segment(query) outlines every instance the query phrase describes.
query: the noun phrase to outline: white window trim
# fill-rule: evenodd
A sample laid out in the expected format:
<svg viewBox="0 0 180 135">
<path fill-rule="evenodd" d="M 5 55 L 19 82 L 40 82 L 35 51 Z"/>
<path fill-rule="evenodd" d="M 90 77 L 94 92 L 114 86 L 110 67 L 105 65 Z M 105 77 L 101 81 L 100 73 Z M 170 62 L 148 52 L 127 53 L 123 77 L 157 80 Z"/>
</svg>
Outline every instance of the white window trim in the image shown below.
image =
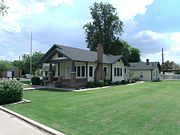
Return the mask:
<svg viewBox="0 0 180 135">
<path fill-rule="evenodd" d="M 114 71 L 113 72 L 115 72 L 115 70 L 114 70 L 116 67 L 116 72 L 116 76 L 113 77 L 124 77 L 123 76 L 123 70 L 124 68 L 123 67 L 115 66 L 114 69 L 113 69 Z M 119 68 L 119 76 L 117 74 L 117 68 Z M 122 73 L 121 71 L 122 68 Z M 114 76 L 115 73 L 113 74 Z M 122 75 L 121 76 L 121 74 L 122 74 Z"/>
<path fill-rule="evenodd" d="M 144 79 L 144 71 L 141 71 L 140 74 L 139 78 L 141 79 Z M 142 78 L 141 77 L 142 74 Z"/>
<path fill-rule="evenodd" d="M 75 65 L 76 69 L 76 78 L 86 78 L 86 69 L 86 65 Z M 85 76 L 82 77 L 82 66 L 84 66 L 85 68 Z M 77 73 L 77 67 L 80 66 L 80 76 L 77 76 L 78 71 Z"/>
<path fill-rule="evenodd" d="M 91 78 L 95 77 L 94 76 L 94 65 L 88 65 L 88 77 Z M 89 76 L 89 67 L 93 67 L 92 76 L 92 77 Z"/>
</svg>

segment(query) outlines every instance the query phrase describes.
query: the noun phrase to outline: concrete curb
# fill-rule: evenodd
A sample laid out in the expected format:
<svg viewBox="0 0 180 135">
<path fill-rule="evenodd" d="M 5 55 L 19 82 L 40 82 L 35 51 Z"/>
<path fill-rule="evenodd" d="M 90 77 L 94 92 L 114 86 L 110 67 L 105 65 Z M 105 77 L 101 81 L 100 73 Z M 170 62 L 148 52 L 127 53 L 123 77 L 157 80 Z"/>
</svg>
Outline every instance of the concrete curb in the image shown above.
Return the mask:
<svg viewBox="0 0 180 135">
<path fill-rule="evenodd" d="M 35 127 L 49 134 L 54 135 L 65 135 L 65 134 L 60 132 L 56 130 L 46 126 L 42 124 L 28 118 L 22 115 L 12 111 L 4 107 L 0 106 L 0 110 L 1 110 L 14 116 L 22 120 Z"/>
<path fill-rule="evenodd" d="M 77 90 L 72 90 L 76 92 L 90 91 L 95 90 L 108 88 L 122 86 L 129 86 L 133 85 L 140 84 L 144 83 L 144 81 L 140 81 L 140 82 L 133 83 L 122 85 L 106 86 L 93 88 L 89 88 Z"/>
</svg>

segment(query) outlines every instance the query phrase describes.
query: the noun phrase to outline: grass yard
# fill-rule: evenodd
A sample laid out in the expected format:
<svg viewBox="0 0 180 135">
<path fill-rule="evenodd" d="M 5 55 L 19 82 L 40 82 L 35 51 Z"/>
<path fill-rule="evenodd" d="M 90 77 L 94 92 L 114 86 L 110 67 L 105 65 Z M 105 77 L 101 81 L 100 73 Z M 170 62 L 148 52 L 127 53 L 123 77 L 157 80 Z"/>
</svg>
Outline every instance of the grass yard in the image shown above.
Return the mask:
<svg viewBox="0 0 180 135">
<path fill-rule="evenodd" d="M 77 92 L 60 92 L 53 90 L 44 90 L 28 91 L 24 92 L 24 99 L 30 99 L 33 103 L 15 105 L 5 106 L 14 111 L 24 115 L 46 125 L 56 129 L 65 133 L 69 135 L 176 135 L 180 134 L 180 81 L 164 81 L 162 82 L 146 82 L 146 83 L 129 86 L 116 86 L 109 88 L 98 90 L 93 91 Z"/>
</svg>

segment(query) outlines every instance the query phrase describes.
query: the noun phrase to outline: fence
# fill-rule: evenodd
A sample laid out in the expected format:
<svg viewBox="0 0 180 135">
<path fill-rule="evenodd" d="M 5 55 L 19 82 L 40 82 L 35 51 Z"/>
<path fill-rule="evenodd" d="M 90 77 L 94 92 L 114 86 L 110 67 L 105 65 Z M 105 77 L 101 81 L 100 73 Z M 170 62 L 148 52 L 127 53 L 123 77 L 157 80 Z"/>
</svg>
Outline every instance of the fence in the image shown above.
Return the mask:
<svg viewBox="0 0 180 135">
<path fill-rule="evenodd" d="M 180 80 L 180 74 L 160 74 L 160 77 L 165 80 Z"/>
</svg>

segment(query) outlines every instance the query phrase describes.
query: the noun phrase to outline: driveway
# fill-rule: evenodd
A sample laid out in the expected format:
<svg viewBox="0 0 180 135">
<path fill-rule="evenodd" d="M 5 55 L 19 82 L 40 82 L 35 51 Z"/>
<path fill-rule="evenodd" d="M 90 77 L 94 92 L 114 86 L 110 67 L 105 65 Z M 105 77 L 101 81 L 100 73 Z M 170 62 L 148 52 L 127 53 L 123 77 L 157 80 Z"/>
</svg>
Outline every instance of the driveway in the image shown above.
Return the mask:
<svg viewBox="0 0 180 135">
<path fill-rule="evenodd" d="M 23 121 L 5 112 L 1 110 L 0 111 L 0 135 L 46 135 L 48 134 L 38 129 Z"/>
</svg>

